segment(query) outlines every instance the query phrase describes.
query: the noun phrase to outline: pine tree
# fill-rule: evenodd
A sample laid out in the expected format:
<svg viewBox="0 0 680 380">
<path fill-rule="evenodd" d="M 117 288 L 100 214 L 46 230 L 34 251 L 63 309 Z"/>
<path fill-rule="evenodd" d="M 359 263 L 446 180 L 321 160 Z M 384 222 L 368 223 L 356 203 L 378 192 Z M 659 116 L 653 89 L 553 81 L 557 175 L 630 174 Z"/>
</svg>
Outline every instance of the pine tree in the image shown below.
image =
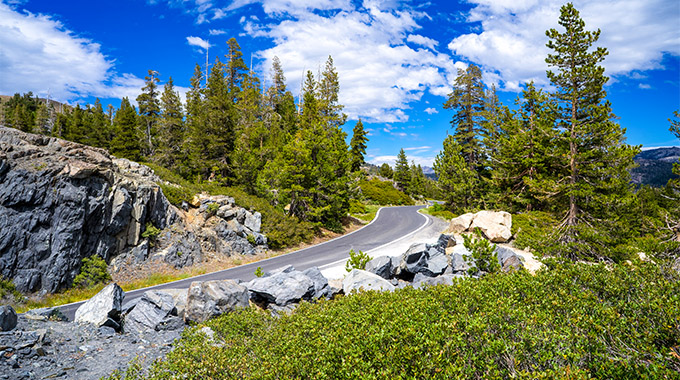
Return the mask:
<svg viewBox="0 0 680 380">
<path fill-rule="evenodd" d="M 201 159 L 199 168 L 203 178 L 208 179 L 215 177 L 219 177 L 228 182 L 232 176 L 231 155 L 234 149 L 236 114 L 235 106 L 230 96 L 228 82 L 225 76 L 225 67 L 218 58 L 212 67 L 205 92 L 205 119 L 200 155 Z"/>
<path fill-rule="evenodd" d="M 319 120 L 319 107 L 316 93 L 317 89 L 317 85 L 312 72 L 308 70 L 306 76 L 302 91 L 303 97 L 302 106 L 301 104 L 302 112 L 300 119 L 300 127 L 309 127 Z"/>
<path fill-rule="evenodd" d="M 350 149 L 351 171 L 355 172 L 359 171 L 361 166 L 365 163 L 364 158 L 365 153 L 366 155 L 366 150 L 368 138 L 367 137 L 368 133 L 364 130 L 362 122 L 360 118 L 355 125 L 353 132 L 352 138 L 350 144 Z"/>
<path fill-rule="evenodd" d="M 404 192 L 408 192 L 408 187 L 410 180 L 411 176 L 410 169 L 408 163 L 407 157 L 403 148 L 399 151 L 395 165 L 394 172 L 394 180 L 400 190 Z"/>
<path fill-rule="evenodd" d="M 185 146 L 184 151 L 188 153 L 187 161 L 188 171 L 183 175 L 188 176 L 200 175 L 200 167 L 202 167 L 202 157 L 204 150 L 204 146 L 207 144 L 205 131 L 206 109 L 204 99 L 204 91 L 201 87 L 201 83 L 203 79 L 202 69 L 197 63 L 194 69 L 194 74 L 190 80 L 191 88 L 187 91 L 186 110 L 186 118 L 185 122 L 187 130 L 187 134 L 184 142 Z"/>
<path fill-rule="evenodd" d="M 425 189 L 425 183 L 426 179 L 421 166 L 416 164 L 412 161 L 410 168 L 410 179 L 408 187 L 410 195 L 415 196 L 423 196 Z"/>
<path fill-rule="evenodd" d="M 139 119 L 142 124 L 142 128 L 145 136 L 143 154 L 147 156 L 153 155 L 156 145 L 157 126 L 160 113 L 160 103 L 158 97 L 158 82 L 159 84 L 158 72 L 152 70 L 148 70 L 148 74 L 145 78 L 145 85 L 142 89 L 142 93 L 136 98 L 139 109 Z"/>
<path fill-rule="evenodd" d="M 139 161 L 142 156 L 141 138 L 138 128 L 137 113 L 135 109 L 130 103 L 127 97 L 123 97 L 120 107 L 114 116 L 114 128 L 116 135 L 111 144 L 111 153 L 119 157 L 126 158 L 135 161 Z"/>
<path fill-rule="evenodd" d="M 49 135 L 51 132 L 53 122 L 50 117 L 50 110 L 45 102 L 40 102 L 37 108 L 36 113 L 35 124 L 36 128 L 34 132 L 45 135 Z"/>
<path fill-rule="evenodd" d="M 670 124 L 669 131 L 675 135 L 680 140 L 680 111 L 677 110 L 673 112 L 674 118 L 668 120 Z M 679 162 L 673 164 L 673 174 L 680 176 L 680 159 Z M 672 186 L 677 190 L 680 191 L 680 179 L 676 179 L 675 181 L 671 181 Z"/>
<path fill-rule="evenodd" d="M 236 102 L 243 87 L 243 82 L 248 74 L 248 68 L 243 59 L 243 55 L 240 47 L 235 38 L 230 38 L 227 42 L 228 48 L 228 52 L 225 56 L 227 59 L 227 63 L 222 75 L 225 76 L 227 92 L 229 93 L 229 97 L 232 102 Z"/>
<path fill-rule="evenodd" d="M 392 179 L 394 174 L 392 169 L 389 164 L 385 163 L 383 163 L 380 167 L 379 171 L 379 175 L 383 177 L 388 179 Z"/>
<path fill-rule="evenodd" d="M 450 210 L 454 212 L 461 212 L 472 211 L 478 204 L 477 199 L 478 195 L 477 191 L 479 178 L 475 172 L 470 168 L 465 160 L 463 149 L 454 136 L 449 135 L 444 141 L 442 150 L 435 159 L 433 167 L 438 177 L 438 182 L 447 205 Z"/>
<path fill-rule="evenodd" d="M 619 220 L 622 202 L 630 196 L 629 174 L 627 170 L 634 165 L 633 157 L 640 150 L 624 144 L 624 130 L 613 121 L 615 117 L 603 86 L 608 80 L 600 63 L 607 54 L 607 49 L 599 47 L 591 51 L 591 46 L 599 39 L 600 31 L 592 32 L 584 30 L 585 24 L 572 4 L 568 3 L 561 8 L 559 23 L 566 31 L 560 32 L 552 28 L 545 33 L 549 38 L 547 46 L 555 52 L 547 56 L 546 61 L 550 67 L 554 67 L 556 71 L 547 71 L 548 77 L 557 90 L 554 95 L 559 107 L 557 121 L 562 133 L 568 170 L 567 175 L 554 181 L 554 186 L 566 200 L 567 211 L 560 229 L 561 241 L 567 243 L 561 252 L 568 257 L 588 256 L 602 258 L 609 246 L 615 243 L 615 238 L 622 239 L 621 230 L 624 226 Z"/>
<path fill-rule="evenodd" d="M 333 59 L 329 56 L 325 66 L 324 70 L 318 83 L 317 100 L 318 108 L 321 118 L 329 125 L 336 127 L 341 127 L 346 121 L 348 115 L 342 114 L 343 105 L 339 104 L 339 92 L 340 90 L 338 74 L 334 66 Z"/>
<path fill-rule="evenodd" d="M 172 77 L 170 77 L 164 87 L 160 102 L 160 115 L 158 133 L 158 146 L 155 157 L 156 161 L 163 166 L 176 171 L 184 161 L 184 154 L 182 148 L 185 136 L 184 115 L 181 100 L 178 93 L 175 89 Z"/>
<path fill-rule="evenodd" d="M 102 148 L 108 149 L 113 135 L 111 128 L 111 124 L 108 115 L 104 112 L 103 107 L 99 98 L 96 98 L 95 103 L 93 107 L 88 107 L 88 123 L 91 130 L 90 134 L 91 138 L 89 143 L 94 146 Z"/>
</svg>

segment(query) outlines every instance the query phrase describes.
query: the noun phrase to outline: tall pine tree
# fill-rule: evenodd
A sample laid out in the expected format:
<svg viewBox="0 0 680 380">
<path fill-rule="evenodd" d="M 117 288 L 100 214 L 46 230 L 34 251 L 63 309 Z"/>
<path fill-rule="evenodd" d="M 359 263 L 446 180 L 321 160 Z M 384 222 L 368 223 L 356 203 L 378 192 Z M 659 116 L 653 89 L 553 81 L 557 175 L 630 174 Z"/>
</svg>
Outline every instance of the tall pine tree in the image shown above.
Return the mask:
<svg viewBox="0 0 680 380">
<path fill-rule="evenodd" d="M 350 157 L 351 163 L 350 167 L 352 172 L 358 172 L 363 164 L 365 163 L 364 158 L 365 153 L 366 155 L 366 150 L 368 138 L 368 133 L 364 130 L 362 122 L 360 118 L 355 125 L 353 129 L 353 133 L 352 138 L 350 142 Z"/>
<path fill-rule="evenodd" d="M 114 124 L 115 136 L 111 143 L 111 153 L 117 156 L 129 159 L 133 161 L 139 161 L 142 156 L 142 148 L 141 143 L 142 139 L 138 130 L 138 126 L 137 113 L 134 107 L 130 103 L 127 97 L 123 97 L 120 107 L 114 116 Z"/>
<path fill-rule="evenodd" d="M 452 211 L 457 213 L 471 211 L 477 206 L 479 194 L 477 193 L 479 177 L 469 166 L 464 157 L 463 149 L 454 136 L 449 135 L 444 141 L 442 150 L 435 159 L 433 168 L 438 177 L 438 183 L 443 195 L 448 208 Z"/>
<path fill-rule="evenodd" d="M 395 164 L 394 173 L 394 180 L 401 191 L 408 192 L 408 186 L 410 182 L 411 175 L 407 157 L 403 148 L 401 148 L 396 160 Z"/>
<path fill-rule="evenodd" d="M 156 161 L 163 166 L 170 169 L 181 172 L 183 171 L 182 167 L 185 159 L 182 147 L 185 136 L 184 115 L 181 100 L 178 93 L 175 89 L 172 77 L 170 77 L 164 87 L 160 102 L 160 116 L 158 132 L 158 146 L 155 157 Z"/>
<path fill-rule="evenodd" d="M 145 78 L 145 84 L 142 88 L 142 93 L 136 98 L 139 109 L 139 118 L 144 134 L 144 155 L 150 156 L 154 153 L 156 146 L 157 125 L 160 113 L 160 108 L 158 88 L 159 79 L 158 72 L 152 70 L 148 70 L 148 74 Z"/>
</svg>

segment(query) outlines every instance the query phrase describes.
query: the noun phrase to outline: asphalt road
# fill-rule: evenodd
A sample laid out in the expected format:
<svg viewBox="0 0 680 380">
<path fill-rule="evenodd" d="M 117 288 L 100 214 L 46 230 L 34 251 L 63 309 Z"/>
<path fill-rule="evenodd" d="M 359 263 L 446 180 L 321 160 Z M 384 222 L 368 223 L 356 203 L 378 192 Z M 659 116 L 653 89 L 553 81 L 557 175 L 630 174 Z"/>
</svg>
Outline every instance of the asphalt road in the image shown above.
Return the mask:
<svg viewBox="0 0 680 380">
<path fill-rule="evenodd" d="M 144 292 L 151 289 L 187 289 L 192 282 L 199 281 L 234 279 L 249 281 L 255 277 L 254 273 L 258 265 L 265 272 L 280 268 L 287 265 L 292 265 L 298 270 L 303 270 L 315 266 L 319 267 L 347 259 L 349 251 L 352 249 L 366 252 L 392 242 L 408 235 L 431 223 L 431 219 L 417 211 L 425 206 L 382 207 L 373 222 L 354 232 L 327 242 L 283 255 L 216 272 L 201 275 L 190 278 L 131 291 L 125 293 L 125 302 L 141 297 Z M 72 321 L 77 308 L 85 301 L 60 306 L 61 311 Z"/>
</svg>

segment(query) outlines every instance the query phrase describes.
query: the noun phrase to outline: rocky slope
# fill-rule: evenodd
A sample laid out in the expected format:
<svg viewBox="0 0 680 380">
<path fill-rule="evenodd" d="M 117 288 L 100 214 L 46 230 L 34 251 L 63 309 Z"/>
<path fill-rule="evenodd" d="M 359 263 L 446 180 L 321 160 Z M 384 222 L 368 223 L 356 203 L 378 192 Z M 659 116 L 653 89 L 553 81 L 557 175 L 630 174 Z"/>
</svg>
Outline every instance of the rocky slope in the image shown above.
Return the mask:
<svg viewBox="0 0 680 380">
<path fill-rule="evenodd" d="M 638 166 L 631 170 L 631 178 L 633 183 L 637 185 L 647 185 L 655 187 L 660 187 L 665 186 L 669 179 L 677 177 L 672 174 L 673 164 L 678 162 L 680 158 L 680 147 L 667 147 L 665 148 L 656 148 L 643 151 L 637 155 L 634 159 Z"/>
<path fill-rule="evenodd" d="M 109 262 L 113 261 L 116 270 L 127 264 L 141 265 L 150 260 L 162 260 L 176 267 L 182 267 L 202 260 L 207 251 L 225 255 L 254 253 L 266 247 L 266 238 L 259 234 L 260 217 L 235 205 L 230 197 L 204 197 L 196 200 L 195 209 L 180 210 L 169 204 L 158 185 L 159 179 L 147 166 L 109 155 L 106 151 L 54 138 L 24 133 L 14 129 L 0 127 L 0 276 L 13 280 L 19 291 L 50 293 L 70 286 L 80 267 L 82 258 L 97 255 Z M 150 225 L 161 230 L 159 234 L 143 234 Z"/>
</svg>

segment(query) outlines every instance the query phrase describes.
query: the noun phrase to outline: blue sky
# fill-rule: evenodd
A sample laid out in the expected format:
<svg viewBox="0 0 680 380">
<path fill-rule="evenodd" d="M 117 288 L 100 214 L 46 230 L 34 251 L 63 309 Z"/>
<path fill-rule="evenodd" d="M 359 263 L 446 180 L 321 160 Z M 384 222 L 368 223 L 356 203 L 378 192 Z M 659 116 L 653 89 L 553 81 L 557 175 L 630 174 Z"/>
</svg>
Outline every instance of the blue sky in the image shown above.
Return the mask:
<svg viewBox="0 0 680 380">
<path fill-rule="evenodd" d="M 495 83 L 504 104 L 512 106 L 524 82 L 532 80 L 547 89 L 544 59 L 547 53 L 545 30 L 556 27 L 561 1 L 535 0 L 400 1 L 396 0 L 158 0 L 76 1 L 0 0 L 0 95 L 26 91 L 72 103 L 91 103 L 95 97 L 118 106 L 122 96 L 137 97 L 148 69 L 158 70 L 164 82 L 171 75 L 179 89 L 188 87 L 195 63 L 205 65 L 207 46 L 211 62 L 218 56 L 224 61 L 227 39 L 235 37 L 243 50 L 245 59 L 261 77 L 269 76 L 270 59 L 275 55 L 281 59 L 290 90 L 297 96 L 303 70 L 317 72 L 330 54 L 334 59 L 341 85 L 340 99 L 350 117 L 345 129 L 349 134 L 358 116 L 370 130 L 367 159 L 372 163 L 392 162 L 401 147 L 414 162 L 430 166 L 450 128 L 451 111 L 441 108 L 459 69 L 473 62 L 482 67 L 487 84 Z M 607 90 L 620 124 L 627 129 L 628 142 L 648 147 L 680 144 L 668 130 L 668 119 L 680 105 L 680 3 L 676 0 L 624 0 L 574 1 L 589 29 L 602 29 L 599 46 L 607 47 L 610 53 L 603 65 L 611 78 Z"/>
</svg>

